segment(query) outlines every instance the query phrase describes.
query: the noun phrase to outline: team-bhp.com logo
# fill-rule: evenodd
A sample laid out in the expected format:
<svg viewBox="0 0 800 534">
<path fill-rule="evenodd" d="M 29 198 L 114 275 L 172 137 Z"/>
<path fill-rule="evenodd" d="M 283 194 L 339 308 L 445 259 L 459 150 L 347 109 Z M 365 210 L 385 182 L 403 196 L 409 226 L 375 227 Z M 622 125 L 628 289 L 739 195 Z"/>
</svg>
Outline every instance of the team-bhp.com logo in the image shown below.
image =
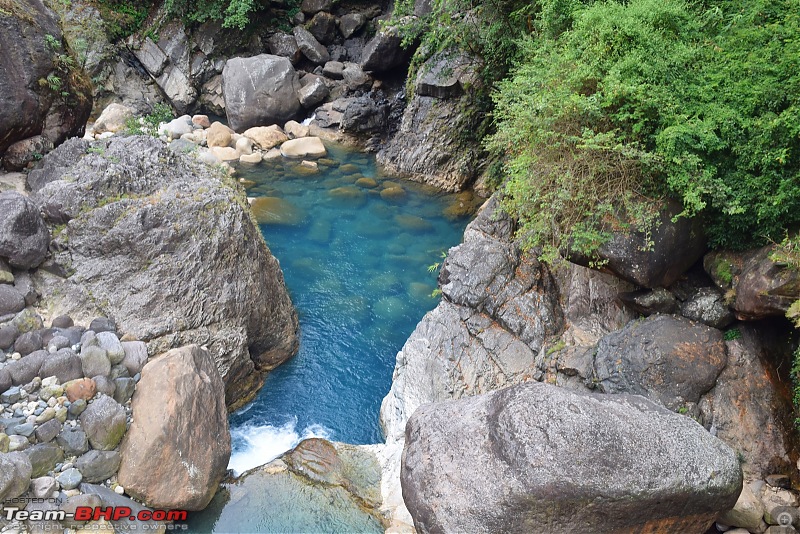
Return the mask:
<svg viewBox="0 0 800 534">
<path fill-rule="evenodd" d="M 179 521 L 186 521 L 188 513 L 184 510 L 142 510 L 136 513 L 129 507 L 76 507 L 74 514 L 61 510 L 35 510 L 29 511 L 18 508 L 8 507 L 3 510 L 5 519 L 9 521 L 62 521 L 66 519 L 71 519 L 75 521 L 97 521 L 101 519 L 118 522 L 126 520 L 147 522 L 148 521 L 168 522 Z"/>
</svg>

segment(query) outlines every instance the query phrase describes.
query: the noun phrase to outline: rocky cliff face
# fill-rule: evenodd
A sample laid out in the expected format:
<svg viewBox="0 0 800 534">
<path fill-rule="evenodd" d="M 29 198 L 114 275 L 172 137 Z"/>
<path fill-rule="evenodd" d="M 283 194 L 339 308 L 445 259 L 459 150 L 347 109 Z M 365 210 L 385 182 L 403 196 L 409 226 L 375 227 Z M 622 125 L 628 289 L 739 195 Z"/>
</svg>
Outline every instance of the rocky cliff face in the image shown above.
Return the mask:
<svg viewBox="0 0 800 534">
<path fill-rule="evenodd" d="M 8 170 L 18 170 L 34 159 L 69 137 L 82 133 L 92 105 L 92 98 L 88 80 L 76 65 L 64 43 L 56 15 L 40 0 L 18 0 L 8 4 L 8 9 L 0 10 L 0 158 L 16 143 L 26 143 L 11 149 L 12 155 L 5 158 L 4 165 Z"/>
<path fill-rule="evenodd" d="M 259 389 L 265 373 L 293 355 L 297 346 L 297 318 L 285 287 L 278 262 L 271 255 L 250 215 L 243 192 L 225 174 L 169 149 L 162 141 L 147 137 L 127 137 L 93 144 L 73 139 L 52 153 L 28 178 L 34 197 L 53 229 L 52 259 L 34 276 L 47 307 L 56 315 L 70 313 L 77 318 L 90 314 L 112 317 L 121 329 L 147 342 L 151 355 L 185 344 L 205 345 L 212 354 L 226 387 L 227 405 L 241 405 Z"/>
<path fill-rule="evenodd" d="M 788 326 L 780 322 L 735 323 L 724 337 L 722 330 L 733 320 L 729 306 L 744 307 L 756 286 L 768 287 L 764 276 L 748 275 L 780 267 L 758 264 L 754 258 L 771 259 L 755 253 L 738 260 L 713 256 L 708 270 L 734 271 L 726 279 L 745 299 L 726 298 L 699 266 L 672 276 L 668 288 L 640 289 L 616 276 L 567 263 L 552 269 L 521 253 L 513 241 L 513 223 L 497 210 L 497 199 L 492 199 L 466 231 L 463 244 L 450 250 L 439 279 L 443 297 L 440 306 L 425 316 L 398 355 L 392 387 L 382 404 L 381 421 L 389 444 L 402 443 L 409 431 L 422 425 L 432 433 L 425 439 L 438 440 L 448 431 L 446 421 L 460 419 L 446 416 L 440 423 L 407 425 L 412 413 L 424 411 L 426 419 L 446 408 L 442 401 L 477 396 L 528 381 L 544 382 L 580 392 L 634 393 L 696 420 L 738 454 L 746 481 L 757 486 L 776 474 L 794 476 L 797 445 L 793 437 L 787 374 L 793 345 Z M 405 497 L 418 528 L 431 531 L 448 530 L 425 510 L 454 506 L 460 499 L 445 502 L 433 497 L 411 502 Z M 415 474 L 432 455 L 411 455 L 406 442 L 404 486 L 414 487 L 417 495 L 425 492 Z M 660 235 L 676 237 L 660 240 L 654 257 L 659 266 L 682 247 L 680 235 L 672 229 L 656 228 Z M 782 295 L 792 286 L 790 273 L 779 276 L 780 294 L 759 297 L 779 311 L 763 315 L 776 315 L 789 298 Z M 641 273 L 651 270 L 646 255 L 639 260 Z M 475 428 L 465 434 L 482 436 L 487 430 Z M 504 481 L 496 493 L 511 491 Z M 484 497 L 475 497 L 470 506 L 487 501 Z M 708 525 L 714 513 L 699 521 Z M 556 456 L 572 453 L 562 448 Z"/>
<path fill-rule="evenodd" d="M 397 132 L 377 154 L 378 161 L 392 172 L 412 180 L 430 184 L 448 191 L 459 191 L 467 187 L 480 174 L 482 161 L 477 139 L 471 139 L 470 135 L 479 125 L 483 117 L 474 111 L 475 101 L 474 89 L 479 80 L 476 72 L 479 67 L 479 60 L 462 53 L 446 52 L 433 56 L 420 67 L 413 85 L 413 92 L 404 112 Z"/>
</svg>

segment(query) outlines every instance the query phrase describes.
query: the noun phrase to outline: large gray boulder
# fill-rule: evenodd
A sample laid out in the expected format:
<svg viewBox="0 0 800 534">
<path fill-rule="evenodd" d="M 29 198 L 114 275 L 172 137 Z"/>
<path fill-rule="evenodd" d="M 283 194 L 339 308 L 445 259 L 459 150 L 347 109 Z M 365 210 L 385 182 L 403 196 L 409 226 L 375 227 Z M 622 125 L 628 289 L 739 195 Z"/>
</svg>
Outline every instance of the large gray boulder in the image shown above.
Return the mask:
<svg viewBox="0 0 800 534">
<path fill-rule="evenodd" d="M 30 460 L 26 454 L 19 452 L 11 453 L 0 453 L 0 502 L 10 499 L 18 497 L 27 491 L 31 481 L 32 467 Z"/>
<path fill-rule="evenodd" d="M 144 368 L 132 404 L 134 421 L 120 448 L 122 459 L 118 478 L 128 494 L 155 508 L 201 510 L 208 505 L 226 471 L 231 451 L 227 414 L 223 397 L 224 387 L 210 355 L 205 350 L 194 345 L 172 350 L 149 362 Z"/>
<path fill-rule="evenodd" d="M 110 397 L 102 395 L 93 401 L 80 416 L 81 424 L 93 449 L 104 451 L 111 451 L 118 445 L 126 431 L 126 413 L 124 408 Z"/>
<path fill-rule="evenodd" d="M 408 422 L 401 475 L 404 499 L 419 532 L 535 532 L 561 533 L 664 532 L 705 533 L 719 514 L 733 507 L 742 488 L 742 473 L 735 453 L 690 418 L 677 415 L 642 397 L 626 395 L 610 396 L 575 392 L 539 383 L 527 383 L 473 398 L 422 406 Z"/>
<path fill-rule="evenodd" d="M 0 257 L 6 258 L 11 266 L 22 269 L 29 269 L 37 267 L 44 259 L 47 253 L 50 242 L 50 233 L 35 204 L 25 196 L 14 191 L 7 191 L 0 194 Z"/>
<path fill-rule="evenodd" d="M 223 70 L 223 91 L 228 122 L 231 128 L 240 132 L 251 127 L 274 124 L 282 124 L 294 117 L 302 107 L 296 93 L 300 86 L 297 74 L 288 58 L 271 55 L 262 54 L 257 56 L 246 58 L 232 58 L 227 61 Z"/>
<path fill-rule="evenodd" d="M 597 346 L 594 363 L 596 385 L 602 393 L 629 393 L 643 395 L 673 410 L 684 408 L 687 403 L 698 403 L 701 397 L 715 385 L 718 377 L 727 364 L 727 353 L 722 334 L 719 330 L 683 318 L 670 315 L 654 315 L 640 321 L 633 321 L 624 328 L 603 338 Z"/>
<path fill-rule="evenodd" d="M 298 26 L 293 29 L 293 34 L 295 38 L 297 45 L 303 54 L 312 62 L 319 65 L 323 65 L 331 59 L 328 51 L 310 32 L 301 26 Z"/>
<path fill-rule="evenodd" d="M 570 248 L 565 251 L 568 260 L 589 267 L 593 267 L 598 264 L 602 265 L 601 269 L 640 286 L 648 288 L 667 287 L 674 283 L 683 273 L 703 256 L 707 249 L 706 238 L 700 218 L 675 217 L 684 210 L 677 201 L 669 201 L 663 206 L 659 207 L 659 211 L 651 222 L 633 221 L 627 231 L 611 231 L 611 236 L 608 241 L 600 245 L 596 251 L 588 253 Z"/>
<path fill-rule="evenodd" d="M 58 250 L 48 270 L 39 269 L 34 278 L 44 301 L 55 315 L 64 314 L 88 322 L 93 315 L 113 318 L 120 330 L 148 343 L 149 354 L 161 353 L 178 344 L 191 343 L 207 345 L 224 380 L 228 405 L 241 404 L 262 385 L 264 374 L 293 355 L 297 346 L 297 320 L 277 260 L 272 257 L 251 217 L 244 193 L 233 179 L 185 155 L 173 153 L 163 142 L 150 137 L 129 137 L 91 144 L 73 139 L 46 157 L 42 168 L 33 172 L 30 181 L 52 224 L 69 222 L 56 237 L 54 247 Z"/>
<path fill-rule="evenodd" d="M 67 137 L 82 133 L 92 106 L 91 88 L 87 76 L 75 68 L 70 68 L 68 73 L 55 69 L 54 60 L 57 54 L 68 54 L 62 43 L 62 35 L 56 14 L 48 8 L 42 0 L 19 0 L 4 4 L 4 9 L 0 16 L 0 158 L 11 144 L 41 134 L 57 145 Z M 55 91 L 46 83 L 42 84 L 39 80 L 46 80 L 50 75 L 58 77 L 62 85 Z"/>
<path fill-rule="evenodd" d="M 397 28 L 388 28 L 379 32 L 366 44 L 362 54 L 361 61 L 361 65 L 365 71 L 380 72 L 385 72 L 400 66 L 407 60 L 410 55 L 410 51 L 402 48 L 402 37 Z"/>
<path fill-rule="evenodd" d="M 736 296 L 733 307 L 737 317 L 742 320 L 756 320 L 774 316 L 783 316 L 790 306 L 800 298 L 800 276 L 798 272 L 788 266 L 786 261 L 780 257 L 780 252 L 773 246 L 768 246 L 749 254 L 734 287 Z"/>
</svg>

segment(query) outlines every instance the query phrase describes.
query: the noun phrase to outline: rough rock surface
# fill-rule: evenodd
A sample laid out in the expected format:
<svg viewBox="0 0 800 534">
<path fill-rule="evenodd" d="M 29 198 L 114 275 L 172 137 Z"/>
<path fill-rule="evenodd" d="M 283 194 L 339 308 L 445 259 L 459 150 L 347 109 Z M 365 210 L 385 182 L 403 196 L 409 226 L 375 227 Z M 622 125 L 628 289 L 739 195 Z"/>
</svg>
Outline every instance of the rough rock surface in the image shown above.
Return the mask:
<svg viewBox="0 0 800 534">
<path fill-rule="evenodd" d="M 117 103 L 112 103 L 105 108 L 98 119 L 95 121 L 93 129 L 96 135 L 106 132 L 116 133 L 122 130 L 126 127 L 126 121 L 135 115 L 135 110 L 127 106 Z"/>
<path fill-rule="evenodd" d="M 597 346 L 594 362 L 594 372 L 597 388 L 604 393 L 626 393 L 639 394 L 656 401 L 673 410 L 677 410 L 687 403 L 697 403 L 702 395 L 711 389 L 727 363 L 726 348 L 720 331 L 684 318 L 667 315 L 654 315 L 640 321 L 633 321 L 624 328 L 603 338 Z"/>
<path fill-rule="evenodd" d="M 72 84 L 72 78 L 54 69 L 54 54 L 65 53 L 62 43 L 62 35 L 56 15 L 40 0 L 16 0 L 2 5 L 4 9 L 0 17 L 0 93 L 0 156 L 15 142 L 40 134 L 45 135 L 54 145 L 62 142 L 66 137 L 81 134 L 91 110 L 92 102 L 88 81 L 82 73 L 73 78 L 80 81 L 79 85 Z M 60 76 L 63 84 L 59 91 L 52 91 L 46 84 L 40 84 L 38 80 L 45 80 L 51 74 Z M 45 36 L 52 36 L 57 44 L 54 50 Z M 61 97 L 61 91 L 69 93 L 69 97 Z"/>
<path fill-rule="evenodd" d="M 531 379 L 536 373 L 536 357 L 548 337 L 560 332 L 564 325 L 556 286 L 548 270 L 535 259 L 523 256 L 517 246 L 509 241 L 513 225 L 501 216 L 495 221 L 494 201 L 467 227 L 464 243 L 450 250 L 440 273 L 440 280 L 443 296 L 442 302 L 424 317 L 398 354 L 391 390 L 381 405 L 381 423 L 388 441 L 402 439 L 407 418 L 420 406 L 430 402 L 478 394 Z"/>
<path fill-rule="evenodd" d="M 254 126 L 284 123 L 295 116 L 302 107 L 296 93 L 300 86 L 297 74 L 288 58 L 262 54 L 257 56 L 246 58 L 233 58 L 228 60 L 223 71 L 223 90 L 226 112 L 229 124 L 235 131 L 242 131 Z"/>
<path fill-rule="evenodd" d="M 50 242 L 50 233 L 35 204 L 25 196 L 14 191 L 7 191 L 0 194 L 0 257 L 7 259 L 10 265 L 22 269 L 28 269 L 36 267 L 45 259 Z"/>
<path fill-rule="evenodd" d="M 303 54 L 312 62 L 319 65 L 323 65 L 331 59 L 330 55 L 326 48 L 307 30 L 302 27 L 298 26 L 292 31 L 298 47 Z"/>
<path fill-rule="evenodd" d="M 673 223 L 672 218 L 683 210 L 682 206 L 671 200 L 661 211 L 652 224 L 642 227 L 635 222 L 627 232 L 613 232 L 610 240 L 600 246 L 596 252 L 590 256 L 574 250 L 568 251 L 568 259 L 581 265 L 590 266 L 595 262 L 601 261 L 605 262 L 602 269 L 640 286 L 648 288 L 667 287 L 674 282 L 707 251 L 706 239 L 700 218 L 688 219 L 682 216 Z"/>
<path fill-rule="evenodd" d="M 68 223 L 55 238 L 55 256 L 47 271 L 39 269 L 34 278 L 52 315 L 68 314 L 77 319 L 89 314 L 114 318 L 120 330 L 148 343 L 150 355 L 160 353 L 174 346 L 194 343 L 207 345 L 225 382 L 228 405 L 240 404 L 253 395 L 263 381 L 263 373 L 289 358 L 297 348 L 297 319 L 279 269 L 252 220 L 244 196 L 233 181 L 188 156 L 173 153 L 163 142 L 147 137 L 127 137 L 91 145 L 81 140 L 71 140 L 45 158 L 42 169 L 32 172 L 29 180 L 51 223 Z M 95 153 L 86 153 L 94 145 Z"/>
<path fill-rule="evenodd" d="M 399 32 L 396 28 L 390 28 L 379 32 L 366 44 L 362 53 L 361 65 L 365 71 L 384 72 L 399 66 L 409 58 L 409 51 L 401 47 L 402 38 Z"/>
<path fill-rule="evenodd" d="M 24 453 L 15 452 L 13 453 L 0 453 L 0 502 L 20 496 L 27 490 L 30 483 L 32 468 L 31 462 Z"/>
<path fill-rule="evenodd" d="M 201 510 L 209 503 L 225 473 L 231 451 L 227 414 L 223 397 L 224 387 L 210 355 L 197 345 L 172 350 L 151 361 L 145 366 L 133 400 L 134 422 L 129 430 L 121 447 L 122 462 L 118 478 L 129 494 L 156 508 Z M 151 476 L 156 471 L 159 477 Z"/>
<path fill-rule="evenodd" d="M 579 393 L 539 383 L 528 383 L 472 398 L 422 406 L 408 422 L 401 478 L 403 496 L 419 532 L 531 532 L 569 533 L 580 532 L 706 532 L 718 515 L 734 506 L 742 487 L 742 473 L 735 453 L 691 419 L 677 415 L 640 396 L 610 396 Z"/>
<path fill-rule="evenodd" d="M 783 263 L 776 262 L 771 256 L 774 251 L 772 245 L 759 250 L 744 264 L 735 286 L 736 297 L 733 307 L 738 318 L 742 320 L 756 320 L 774 316 L 783 316 L 790 305 L 800 298 L 800 275 L 794 270 L 788 267 Z"/>
<path fill-rule="evenodd" d="M 440 74 L 444 68 L 435 56 L 421 66 L 420 74 L 415 82 L 415 91 L 403 114 L 400 126 L 397 132 L 377 154 L 378 162 L 392 172 L 412 180 L 429 184 L 451 192 L 462 190 L 480 174 L 484 159 L 475 143 L 465 142 L 463 133 L 477 129 L 479 117 L 467 112 L 476 105 L 471 94 L 454 90 L 449 77 Z M 467 65 L 459 60 L 459 72 L 468 73 Z M 434 94 L 448 97 L 425 96 Z M 467 74 L 462 74 L 457 79 L 463 78 Z"/>
<path fill-rule="evenodd" d="M 797 446 L 793 438 L 793 413 L 788 376 L 779 374 L 778 369 L 789 370 L 791 359 L 791 344 L 785 332 L 781 332 L 780 327 L 766 323 L 752 325 L 744 323 L 738 326 L 741 333 L 741 339 L 726 342 L 728 355 L 728 364 L 719 377 L 715 386 L 700 402 L 700 419 L 709 430 L 739 453 L 743 459 L 742 468 L 748 479 L 761 479 L 773 473 L 789 473 L 796 469 L 791 459 L 797 452 Z"/>
</svg>

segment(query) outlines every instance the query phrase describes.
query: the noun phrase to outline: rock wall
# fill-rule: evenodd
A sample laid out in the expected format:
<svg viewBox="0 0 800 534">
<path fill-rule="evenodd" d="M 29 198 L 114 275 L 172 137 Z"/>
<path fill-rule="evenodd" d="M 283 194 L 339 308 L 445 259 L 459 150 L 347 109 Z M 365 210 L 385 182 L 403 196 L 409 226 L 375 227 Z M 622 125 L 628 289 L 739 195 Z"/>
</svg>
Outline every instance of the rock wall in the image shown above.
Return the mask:
<svg viewBox="0 0 800 534">
<path fill-rule="evenodd" d="M 82 134 L 92 103 L 91 91 L 85 75 L 75 65 L 63 40 L 56 15 L 40 0 L 15 0 L 0 15 L 0 158 L 10 149 L 14 156 L 6 155 L 4 166 L 10 170 L 19 170 L 69 137 Z M 22 143 L 11 149 L 15 143 Z"/>
<path fill-rule="evenodd" d="M 293 355 L 297 347 L 297 318 L 288 296 L 277 260 L 270 253 L 251 215 L 242 191 L 225 174 L 195 160 L 193 156 L 175 153 L 159 140 L 145 136 L 110 139 L 93 143 L 73 139 L 52 153 L 29 177 L 34 201 L 40 205 L 53 230 L 52 257 L 33 277 L 47 307 L 53 314 L 102 315 L 113 318 L 121 329 L 147 342 L 151 355 L 185 344 L 203 345 L 211 352 L 225 384 L 228 406 L 239 406 L 254 395 L 262 383 L 265 373 Z"/>
<path fill-rule="evenodd" d="M 430 184 L 448 191 L 459 191 L 467 188 L 481 172 L 484 159 L 479 148 L 480 141 L 469 137 L 484 117 L 475 111 L 475 86 L 479 81 L 476 73 L 480 61 L 467 55 L 451 52 L 436 54 L 420 67 L 413 85 L 413 92 L 403 114 L 398 130 L 379 151 L 377 155 L 378 161 L 390 171 L 412 180 Z"/>
</svg>

